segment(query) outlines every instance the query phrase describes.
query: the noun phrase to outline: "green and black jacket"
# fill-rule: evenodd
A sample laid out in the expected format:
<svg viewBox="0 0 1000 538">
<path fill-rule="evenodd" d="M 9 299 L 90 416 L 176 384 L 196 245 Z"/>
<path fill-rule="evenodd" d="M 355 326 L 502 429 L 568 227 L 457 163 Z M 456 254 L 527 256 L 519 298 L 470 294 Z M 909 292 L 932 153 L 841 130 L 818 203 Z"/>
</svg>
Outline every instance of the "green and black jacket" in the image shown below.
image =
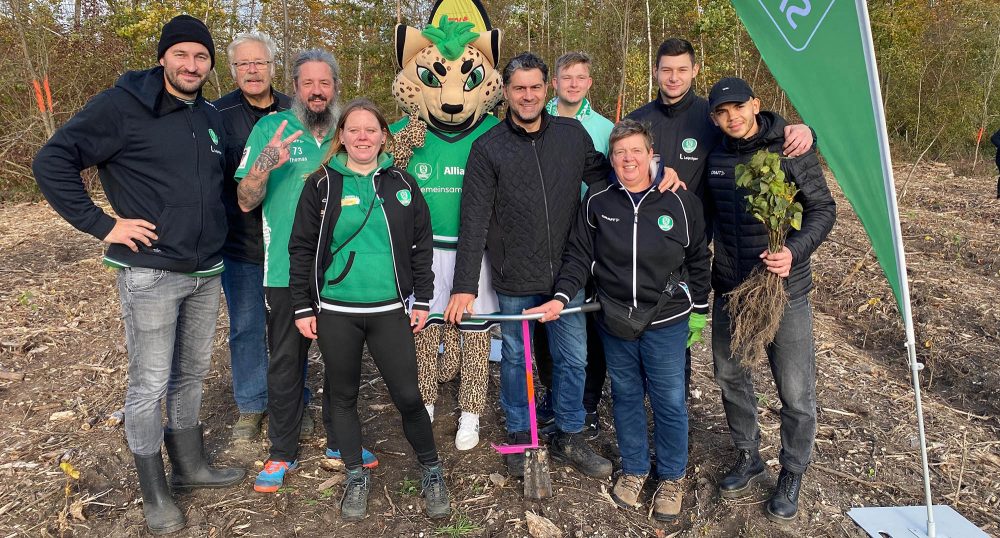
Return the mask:
<svg viewBox="0 0 1000 538">
<path fill-rule="evenodd" d="M 374 205 L 370 219 L 384 218 L 387 225 L 393 257 L 396 290 L 400 302 L 405 306 L 410 295 L 414 297 L 412 308 L 418 310 L 429 310 L 429 304 L 433 296 L 433 238 L 428 207 L 414 179 L 403 170 L 390 166 L 375 171 L 372 176 L 375 191 L 382 203 Z M 334 168 L 325 165 L 307 179 L 296 210 L 289 244 L 290 266 L 289 283 L 295 319 L 313 316 L 322 309 L 320 293 L 323 289 L 325 275 L 333 260 L 331 246 L 334 229 L 341 213 L 344 176 Z M 352 264 L 349 271 L 366 271 L 362 264 Z M 363 313 L 371 309 L 361 305 L 352 312 Z M 408 192 L 409 196 L 399 195 L 402 190 Z"/>
</svg>

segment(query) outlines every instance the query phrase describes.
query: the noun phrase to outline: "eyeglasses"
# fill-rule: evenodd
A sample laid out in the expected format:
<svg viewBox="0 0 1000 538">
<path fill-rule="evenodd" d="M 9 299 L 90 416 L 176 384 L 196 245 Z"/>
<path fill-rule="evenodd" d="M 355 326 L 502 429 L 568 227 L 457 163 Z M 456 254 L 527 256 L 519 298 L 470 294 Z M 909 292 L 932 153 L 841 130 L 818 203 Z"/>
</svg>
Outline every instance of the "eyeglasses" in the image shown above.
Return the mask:
<svg viewBox="0 0 1000 538">
<path fill-rule="evenodd" d="M 255 66 L 258 70 L 262 70 L 274 62 L 270 61 L 257 60 L 259 61 L 243 61 L 231 63 L 235 68 L 240 71 L 244 71 L 249 70 L 251 65 Z"/>
</svg>

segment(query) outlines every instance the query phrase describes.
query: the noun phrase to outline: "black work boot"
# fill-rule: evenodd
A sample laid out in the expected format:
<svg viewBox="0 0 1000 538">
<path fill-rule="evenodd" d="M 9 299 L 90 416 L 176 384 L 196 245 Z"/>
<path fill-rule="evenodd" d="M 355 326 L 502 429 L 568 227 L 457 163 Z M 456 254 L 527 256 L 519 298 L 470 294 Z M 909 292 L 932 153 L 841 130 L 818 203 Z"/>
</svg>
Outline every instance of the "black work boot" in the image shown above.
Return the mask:
<svg viewBox="0 0 1000 538">
<path fill-rule="evenodd" d="M 797 513 L 798 500 L 801 487 L 802 476 L 782 468 L 777 483 L 776 490 L 767 503 L 766 512 L 766 518 L 779 523 L 786 523 L 794 520 Z"/>
<path fill-rule="evenodd" d="M 610 461 L 594 452 L 584 438 L 584 433 L 568 433 L 560 431 L 553 438 L 550 449 L 550 454 L 554 460 L 570 464 L 577 470 L 585 475 L 596 478 L 605 478 L 610 477 L 612 470 L 612 465 Z"/>
<path fill-rule="evenodd" d="M 216 469 L 209 467 L 204 451 L 202 425 L 182 430 L 164 430 L 164 441 L 172 467 L 170 482 L 172 487 L 180 489 L 203 488 L 220 488 L 234 485 L 242 481 L 247 473 L 244 469 L 232 468 Z"/>
<path fill-rule="evenodd" d="M 370 472 L 368 468 L 361 467 L 357 469 L 348 469 L 346 473 L 347 477 L 345 487 L 344 494 L 341 501 L 341 516 L 344 521 L 358 521 L 365 518 L 367 511 L 367 505 L 370 488 Z"/>
<path fill-rule="evenodd" d="M 431 466 L 426 466 L 422 465 L 423 473 L 421 482 L 422 490 L 422 494 L 425 499 L 425 508 L 428 516 L 433 519 L 437 518 L 448 517 L 451 513 L 449 494 L 445 483 L 442 464 L 440 462 Z"/>
<path fill-rule="evenodd" d="M 515 477 L 523 477 L 524 473 L 525 457 L 523 452 L 504 455 L 509 475 Z M 531 437 L 529 432 L 512 432 L 508 434 L 508 444 L 513 445 L 525 445 L 531 443 Z"/>
<path fill-rule="evenodd" d="M 162 455 L 159 451 L 153 455 L 141 456 L 133 453 L 143 501 L 143 513 L 150 533 L 155 535 L 171 533 L 183 529 L 186 525 L 185 517 L 173 500 L 167 485 L 164 469 Z"/>
<path fill-rule="evenodd" d="M 729 499 L 740 498 L 747 494 L 753 485 L 769 477 L 766 467 L 757 450 L 739 450 L 736 459 L 727 473 L 719 482 L 719 489 L 721 497 Z"/>
</svg>

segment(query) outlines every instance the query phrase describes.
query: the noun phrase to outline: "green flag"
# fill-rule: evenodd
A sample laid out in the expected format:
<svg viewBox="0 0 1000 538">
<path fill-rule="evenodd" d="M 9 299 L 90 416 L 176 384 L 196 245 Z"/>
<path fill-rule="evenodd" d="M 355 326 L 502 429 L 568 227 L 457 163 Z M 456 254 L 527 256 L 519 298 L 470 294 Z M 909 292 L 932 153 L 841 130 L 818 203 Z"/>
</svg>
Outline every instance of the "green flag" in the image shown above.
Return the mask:
<svg viewBox="0 0 1000 538">
<path fill-rule="evenodd" d="M 731 0 L 767 65 L 806 123 L 817 132 L 822 152 L 842 189 L 857 214 L 870 238 L 879 263 L 887 277 L 902 313 L 906 302 L 905 268 L 884 118 L 866 5 L 863 0 Z"/>
</svg>

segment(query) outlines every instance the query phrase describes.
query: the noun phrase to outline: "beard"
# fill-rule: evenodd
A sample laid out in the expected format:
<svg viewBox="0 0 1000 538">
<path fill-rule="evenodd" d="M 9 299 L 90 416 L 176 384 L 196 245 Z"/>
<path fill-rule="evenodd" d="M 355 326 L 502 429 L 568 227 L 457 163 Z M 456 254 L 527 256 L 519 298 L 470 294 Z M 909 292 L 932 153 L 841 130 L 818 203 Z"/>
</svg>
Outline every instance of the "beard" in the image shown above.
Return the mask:
<svg viewBox="0 0 1000 538">
<path fill-rule="evenodd" d="M 337 99 L 327 101 L 326 105 L 320 112 L 315 112 L 308 107 L 306 102 L 296 95 L 293 101 L 292 108 L 295 115 L 303 124 L 308 129 L 313 132 L 329 132 L 339 119 L 340 111 L 340 105 Z"/>
<path fill-rule="evenodd" d="M 195 82 L 189 82 L 185 81 L 179 77 L 179 71 L 164 70 L 165 74 L 171 86 L 181 93 L 189 95 L 196 95 L 207 81 L 208 75 L 207 73 L 199 80 Z"/>
</svg>

